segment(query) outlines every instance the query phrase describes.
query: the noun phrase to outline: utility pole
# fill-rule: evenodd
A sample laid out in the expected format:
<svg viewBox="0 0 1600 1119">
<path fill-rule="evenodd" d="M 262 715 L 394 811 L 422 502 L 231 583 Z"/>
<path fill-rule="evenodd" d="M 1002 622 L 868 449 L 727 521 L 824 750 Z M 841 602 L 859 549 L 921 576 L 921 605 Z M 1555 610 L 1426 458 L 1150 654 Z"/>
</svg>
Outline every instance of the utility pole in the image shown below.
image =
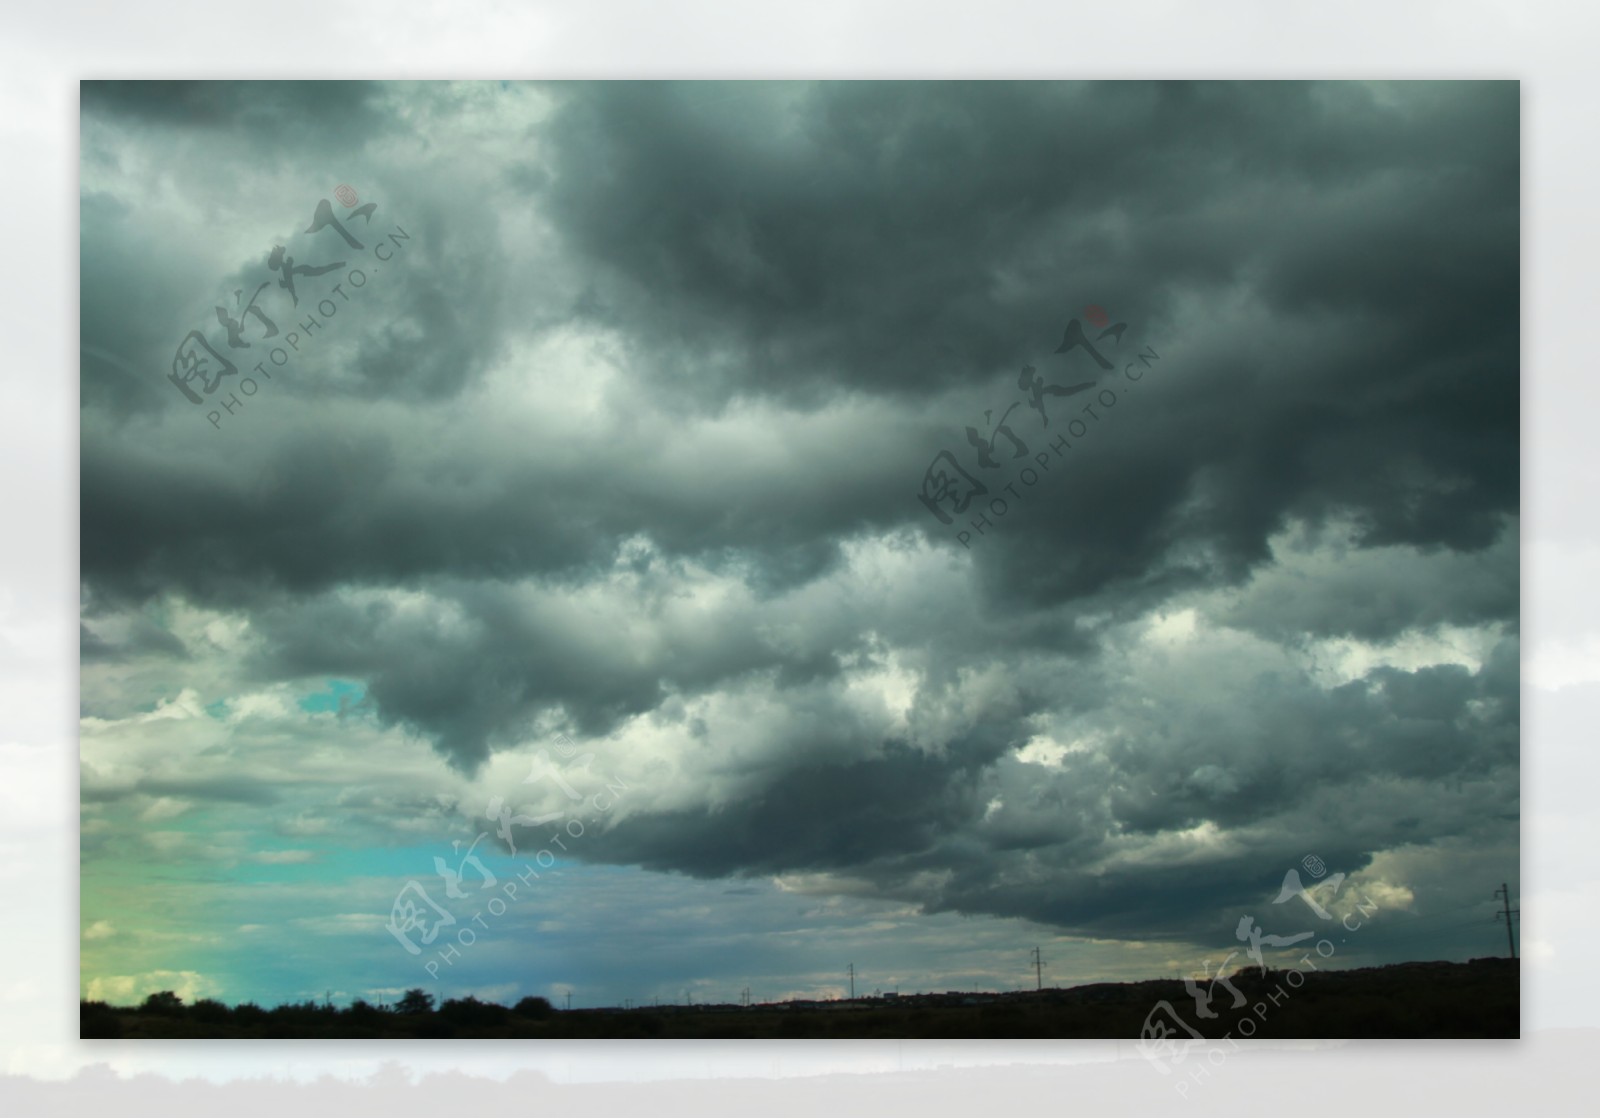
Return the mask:
<svg viewBox="0 0 1600 1119">
<path fill-rule="evenodd" d="M 1507 883 L 1503 883 L 1494 895 L 1496 899 L 1503 899 L 1505 907 L 1497 912 L 1496 919 L 1505 918 L 1510 956 L 1514 961 L 1517 957 L 1512 930 L 1512 918 L 1520 914 L 1520 909 L 1511 909 L 1509 891 Z"/>
<path fill-rule="evenodd" d="M 855 998 L 854 976 L 854 966 L 853 962 L 849 964 L 850 998 L 853 1002 Z"/>
<path fill-rule="evenodd" d="M 569 1012 L 571 1008 L 571 993 L 569 990 L 566 994 L 566 1008 Z"/>
<path fill-rule="evenodd" d="M 1039 947 L 1035 946 L 1032 953 L 1036 969 L 1036 990 L 1042 991 L 1042 959 Z"/>
</svg>

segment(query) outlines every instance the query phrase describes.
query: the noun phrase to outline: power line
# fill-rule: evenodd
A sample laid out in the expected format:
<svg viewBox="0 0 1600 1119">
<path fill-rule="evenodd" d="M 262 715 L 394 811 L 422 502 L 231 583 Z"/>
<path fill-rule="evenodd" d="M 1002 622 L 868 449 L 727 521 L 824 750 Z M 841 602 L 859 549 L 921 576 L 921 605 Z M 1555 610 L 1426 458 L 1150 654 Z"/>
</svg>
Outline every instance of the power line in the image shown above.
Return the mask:
<svg viewBox="0 0 1600 1119">
<path fill-rule="evenodd" d="M 1504 918 L 1506 925 L 1506 930 L 1511 959 L 1515 960 L 1517 956 L 1512 927 L 1512 918 L 1520 915 L 1520 909 L 1510 909 L 1510 898 L 1508 886 L 1504 881 L 1501 887 L 1495 891 L 1494 898 L 1504 900 L 1504 906 L 1496 914 L 1496 919 Z"/>
<path fill-rule="evenodd" d="M 1042 991 L 1042 959 L 1039 947 L 1036 946 L 1032 951 L 1033 961 L 1035 963 L 1036 975 L 1036 990 Z"/>
</svg>

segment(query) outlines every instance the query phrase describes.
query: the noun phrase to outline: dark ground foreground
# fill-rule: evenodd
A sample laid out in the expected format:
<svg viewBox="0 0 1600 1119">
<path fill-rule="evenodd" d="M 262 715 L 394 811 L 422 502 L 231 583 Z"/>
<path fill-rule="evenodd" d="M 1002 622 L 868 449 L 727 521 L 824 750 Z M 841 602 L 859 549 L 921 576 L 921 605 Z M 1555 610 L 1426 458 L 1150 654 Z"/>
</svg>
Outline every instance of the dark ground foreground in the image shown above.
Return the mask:
<svg viewBox="0 0 1600 1119">
<path fill-rule="evenodd" d="M 249 1004 L 231 1008 L 206 999 L 187 1007 L 171 996 L 153 996 L 139 1009 L 81 1003 L 81 1037 L 86 1038 L 976 1038 L 1139 1038 L 1147 1019 L 1184 1038 L 1183 1023 L 1202 1036 L 1271 1039 L 1416 1038 L 1519 1038 L 1519 971 L 1516 961 L 1487 957 L 1466 963 L 1418 962 L 1346 971 L 1246 972 L 1231 979 L 1243 1005 L 1221 981 L 1214 986 L 1209 1006 L 1215 1018 L 1202 1018 L 1181 980 L 1160 980 L 1005 993 L 956 992 L 824 1002 L 554 1010 L 541 998 L 524 999 L 513 1009 L 470 999 L 448 1000 L 437 1009 L 408 1013 L 359 1002 L 350 1008 L 302 1002 L 268 1010 Z"/>
</svg>

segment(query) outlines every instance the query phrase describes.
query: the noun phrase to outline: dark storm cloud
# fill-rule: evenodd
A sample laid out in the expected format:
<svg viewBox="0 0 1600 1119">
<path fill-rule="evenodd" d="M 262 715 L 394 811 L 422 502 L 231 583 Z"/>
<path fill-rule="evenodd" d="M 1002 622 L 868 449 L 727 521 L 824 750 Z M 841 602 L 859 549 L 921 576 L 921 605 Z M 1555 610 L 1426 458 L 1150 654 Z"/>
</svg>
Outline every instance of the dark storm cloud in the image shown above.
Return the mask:
<svg viewBox="0 0 1600 1119">
<path fill-rule="evenodd" d="M 1427 553 L 1392 549 L 1328 549 L 1315 572 L 1318 593 L 1307 594 L 1305 572 L 1261 571 L 1247 594 L 1218 614 L 1219 620 L 1278 640 L 1291 641 L 1303 635 L 1349 636 L 1371 641 L 1390 639 L 1407 626 L 1470 625 L 1501 621 L 1514 626 L 1518 620 L 1519 584 L 1507 575 L 1518 568 L 1519 536 L 1507 530 L 1491 547 L 1476 551 Z"/>
<path fill-rule="evenodd" d="M 1464 266 L 1501 264 L 1517 245 L 1517 91 L 1512 83 L 1393 90 L 1286 83 L 871 83 L 769 88 L 730 98 L 713 86 L 613 83 L 561 90 L 565 103 L 552 128 L 550 201 L 560 230 L 586 256 L 610 270 L 602 304 L 653 355 L 674 354 L 675 389 L 804 393 L 818 381 L 919 396 L 1030 356 L 1078 299 L 1152 317 L 1174 291 L 1251 281 L 1294 314 L 1313 307 L 1389 316 L 1394 306 L 1446 317 L 1395 331 L 1431 341 L 1433 331 L 1491 330 L 1515 337 L 1515 274 L 1463 275 Z M 708 379 L 694 359 L 708 336 L 742 349 Z M 1462 293 L 1482 290 L 1501 300 L 1483 325 L 1456 315 Z"/>
<path fill-rule="evenodd" d="M 1505 389 L 1515 376 L 1516 228 L 1514 86 L 1485 86 L 1452 100 L 1427 89 L 1387 110 L 1360 88 L 993 85 L 778 87 L 747 98 L 717 97 L 714 88 L 620 85 L 564 91 L 546 161 L 555 170 L 547 201 L 576 271 L 627 341 L 640 393 L 669 394 L 668 411 L 737 393 L 829 399 L 844 388 L 926 398 L 941 387 L 966 386 L 939 401 L 962 412 L 922 418 L 922 443 L 899 431 L 860 432 L 848 478 L 833 470 L 800 491 L 698 509 L 697 489 L 658 494 L 636 470 L 605 480 L 585 461 L 582 512 L 558 498 L 572 474 L 538 486 L 532 463 L 469 463 L 499 495 L 474 494 L 457 530 L 434 534 L 466 543 L 459 552 L 373 527 L 348 547 L 301 549 L 298 563 L 254 542 L 235 550 L 261 581 L 289 566 L 311 581 L 406 577 L 478 564 L 514 572 L 605 559 L 625 527 L 639 526 L 674 551 L 747 546 L 806 573 L 841 532 L 923 520 L 918 507 L 895 496 L 931 454 L 995 399 L 1022 360 L 1044 361 L 1068 311 L 1057 261 L 1073 260 L 1073 292 L 1128 312 L 1145 340 L 1184 349 L 1167 324 L 1173 297 L 1239 283 L 1286 311 L 1266 346 L 1246 322 L 1218 321 L 1239 335 L 1180 372 L 1186 386 L 1111 448 L 1091 447 L 1055 520 L 1008 536 L 994 559 L 1027 586 L 1045 553 L 1067 562 L 1037 590 L 1050 599 L 1089 593 L 1124 571 L 1147 572 L 1178 538 L 1215 546 L 1219 577 L 1238 578 L 1287 516 L 1354 512 L 1375 539 L 1481 547 L 1516 503 L 1516 417 Z M 425 277 L 374 323 L 342 378 L 355 394 L 451 394 L 497 345 L 488 287 L 494 219 L 463 212 L 428 223 L 452 240 L 417 269 Z M 316 511 L 288 484 L 265 501 L 326 522 L 307 533 L 336 541 L 387 502 L 410 500 L 358 468 L 359 487 L 328 474 Z M 253 506 L 237 517 L 211 512 L 221 536 L 244 540 L 273 510 Z M 138 571 L 153 545 L 120 533 L 116 573 Z M 203 571 L 150 571 L 154 583 L 203 584 Z M 130 518 L 161 540 L 173 534 L 156 509 Z M 539 543 L 532 524 L 562 524 L 568 545 Z M 1330 276 L 1325 301 L 1302 293 L 1314 270 Z M 1079 228 L 1115 232 L 1104 244 L 1082 246 Z M 756 267 L 784 282 L 772 292 L 746 274 Z M 88 542 L 86 567 L 100 574 L 98 541 Z M 724 252 L 725 226 L 749 240 Z"/>
<path fill-rule="evenodd" d="M 705 877 L 850 868 L 857 871 L 934 847 L 941 832 L 962 826 L 973 814 L 966 785 L 981 763 L 999 754 L 957 763 L 934 759 L 891 744 L 884 757 L 833 765 L 806 765 L 781 773 L 754 797 L 716 813 L 688 812 L 647 817 L 635 821 L 595 846 L 596 853 L 610 861 L 633 862 L 650 869 L 683 871 Z"/>
<path fill-rule="evenodd" d="M 407 279 L 374 291 L 312 375 L 273 385 L 274 406 L 216 433 L 130 373 L 169 365 L 183 312 L 252 267 L 243 249 L 214 277 L 186 248 L 153 238 L 109 187 L 84 197 L 82 571 L 97 608 L 126 609 L 169 595 L 248 615 L 258 645 L 247 664 L 260 679 L 360 678 L 384 722 L 416 729 L 467 771 L 554 715 L 594 738 L 682 700 L 763 688 L 786 711 L 726 767 L 748 793 L 734 803 L 639 811 L 583 855 L 703 875 L 834 872 L 931 908 L 1028 916 L 1090 933 L 1176 935 L 1250 893 L 1261 865 L 1294 864 L 1309 833 L 1336 869 L 1357 870 L 1394 845 L 1479 836 L 1484 812 L 1515 834 L 1518 417 L 1518 93 L 1516 85 L 903 83 L 746 86 L 611 84 L 550 87 L 552 115 L 535 126 L 513 109 L 477 160 L 426 159 L 408 97 L 443 129 L 466 121 L 449 94 L 410 86 L 348 94 L 355 132 L 415 146 L 401 174 L 370 157 L 397 187 L 381 213 L 416 226 Z M 1094 301 L 1131 326 L 1115 358 L 1148 344 L 1161 355 L 1146 381 L 967 552 L 913 498 L 929 460 L 1014 399 L 1025 362 L 1057 381 L 1088 362 L 1053 354 L 1067 321 Z M 1291 669 L 1235 679 L 1242 711 L 1219 713 L 1189 680 L 1140 682 L 1116 628 L 1173 604 L 1291 651 L 1331 636 L 1381 643 L 1442 627 L 1500 626 L 1506 634 L 1484 665 L 1379 666 L 1334 687 Z M 292 149 L 295 121 L 321 121 L 303 160 L 324 156 L 347 125 L 326 123 L 338 90 L 231 91 L 201 110 L 201 91 L 85 89 L 86 163 L 199 126 Z M 536 386 L 563 337 L 604 356 L 615 377 L 573 380 L 595 400 L 574 418 L 507 434 L 479 397 L 494 370 Z M 912 745 L 845 704 L 852 669 L 883 644 L 920 680 L 907 718 L 931 739 Z M 1159 858 L 1104 873 L 1123 847 L 1206 824 L 1250 838 L 1177 868 Z M 1099 744 L 1042 767 L 1009 756 L 1044 729 L 1079 732 L 1099 722 Z M 1037 454 L 1079 413 L 1078 397 L 1053 401 L 1049 427 L 1024 406 L 1011 421 Z M 848 545 L 875 540 L 894 574 L 870 577 L 850 565 Z M 672 605 L 715 583 L 697 621 Z M 970 690 L 991 669 L 1010 692 Z M 1273 554 L 1293 529 L 1305 553 Z"/>
<path fill-rule="evenodd" d="M 218 134 L 246 136 L 252 144 L 269 150 L 283 148 L 303 151 L 309 146 L 330 146 L 363 139 L 394 124 L 392 115 L 384 106 L 386 95 L 384 83 L 360 81 L 176 81 L 86 80 L 80 84 L 80 103 L 83 114 L 114 119 L 124 126 L 198 130 L 203 143 L 214 140 Z"/>
<path fill-rule="evenodd" d="M 189 654 L 182 642 L 168 631 L 148 619 L 139 618 L 121 641 L 107 640 L 80 623 L 80 658 L 81 662 L 119 661 L 149 655 L 184 658 Z"/>
<path fill-rule="evenodd" d="M 1223 579 L 1264 558 L 1265 538 L 1290 516 L 1358 515 L 1371 541 L 1483 547 L 1517 504 L 1518 94 L 1511 83 L 1376 90 L 1352 84 L 886 84 L 772 90 L 752 102 L 720 100 L 707 88 L 613 85 L 576 92 L 556 122 L 551 199 L 559 226 L 584 256 L 606 266 L 603 319 L 623 326 L 661 386 L 715 400 L 749 392 L 812 400 L 846 387 L 917 398 L 967 384 L 970 411 L 948 419 L 950 435 L 1005 398 L 995 388 L 1026 360 L 1045 366 L 1065 318 L 1092 299 L 1135 321 L 1139 338 L 1181 355 L 1197 341 L 1179 333 L 1175 303 L 1185 295 L 1216 306 L 1215 331 L 1232 335 L 1174 373 L 1187 385 L 1111 452 L 1097 445 L 1057 520 L 1008 537 L 1025 554 L 1000 558 L 1012 569 L 1065 558 L 1049 597 L 1089 592 L 1121 571 L 1146 572 L 1176 537 L 1213 546 Z M 1229 314 L 1227 296 L 1242 287 L 1272 314 L 1272 332 Z M 707 370 L 706 339 L 725 351 Z M 756 139 L 752 115 L 770 127 Z"/>
<path fill-rule="evenodd" d="M 737 462 L 679 454 L 685 444 L 666 428 L 629 443 L 575 433 L 564 446 L 533 440 L 514 450 L 479 446 L 470 430 L 452 430 L 441 447 L 423 409 L 379 421 L 364 412 L 313 412 L 272 444 L 231 448 L 233 467 L 219 469 L 214 448 L 205 444 L 155 451 L 87 439 L 82 451 L 83 505 L 82 563 L 85 576 L 111 594 L 140 596 L 175 587 L 212 603 L 247 602 L 276 588 L 316 592 L 336 583 L 414 583 L 441 575 L 506 579 L 531 574 L 573 575 L 609 569 L 625 539 L 643 533 L 670 550 L 749 570 L 753 581 L 775 589 L 823 572 L 836 559 L 837 535 L 849 529 L 904 521 L 911 488 L 901 472 L 921 454 L 916 432 L 899 423 L 895 432 L 857 422 L 794 449 L 792 473 L 779 460 L 739 473 Z"/>
<path fill-rule="evenodd" d="M 1003 759 L 1028 733 L 1001 718 L 985 728 L 983 742 L 952 742 L 952 755 L 936 760 L 897 749 L 869 762 L 792 770 L 773 780 L 758 797 L 711 812 L 682 811 L 630 819 L 584 848 L 587 856 L 707 876 L 825 870 L 872 882 L 880 891 L 938 910 L 1026 917 L 1088 935 L 1140 938 L 1156 927 L 1177 938 L 1216 930 L 1216 915 L 1261 894 L 1263 867 L 1292 866 L 1312 850 L 1337 871 L 1358 872 L 1388 846 L 1477 835 L 1517 819 L 1519 676 L 1516 644 L 1506 640 L 1476 675 L 1458 664 L 1408 672 L 1383 667 L 1330 692 L 1287 678 L 1266 679 L 1233 700 L 1249 712 L 1241 722 L 1207 724 L 1200 707 L 1180 703 L 1152 718 L 1131 703 L 1113 707 L 1114 743 L 1101 754 L 1072 756 L 1056 771 Z M 1125 866 L 1109 876 L 1094 868 L 1122 839 L 1188 830 L 1209 821 L 1222 829 L 1249 828 L 1256 834 L 1247 852 Z M 1005 828 L 985 823 L 983 805 L 997 793 L 1014 809 Z M 1188 710 L 1189 720 L 1172 726 L 1173 710 Z M 930 888 L 926 872 L 949 874 Z"/>
<path fill-rule="evenodd" d="M 81 203 L 81 339 L 83 396 L 116 415 L 143 412 L 184 413 L 187 405 L 148 372 L 171 369 L 176 345 L 191 328 L 215 334 L 214 305 L 239 306 L 234 294 L 280 278 L 266 263 L 274 245 L 303 251 L 315 205 L 345 175 L 361 184 L 376 212 L 351 226 L 363 249 L 334 243 L 299 263 L 321 265 L 338 255 L 376 272 L 367 250 L 395 228 L 413 230 L 396 267 L 404 278 L 375 295 L 364 292 L 366 331 L 329 344 L 301 331 L 312 353 L 332 354 L 289 392 L 335 391 L 348 398 L 435 398 L 456 393 L 493 359 L 502 341 L 506 260 L 493 212 L 471 204 L 484 185 L 466 169 L 439 168 L 425 177 L 390 175 L 382 152 L 392 143 L 419 141 L 416 122 L 407 122 L 403 106 L 425 113 L 438 97 L 442 113 L 453 109 L 449 93 L 430 87 L 358 82 L 263 83 L 87 82 L 83 84 L 84 162 L 116 181 L 136 162 L 185 178 L 175 197 L 159 183 L 139 183 L 148 192 L 139 212 L 108 190 L 85 190 Z M 537 279 L 518 281 L 525 303 L 514 308 L 519 324 L 549 324 L 552 300 Z M 317 298 L 290 307 L 274 284 L 282 333 L 316 312 Z M 241 222 L 235 212 L 241 198 L 262 198 L 263 182 L 285 184 Z M 247 369 L 267 354 L 259 347 L 233 354 Z M 259 241 L 245 240 L 245 229 L 260 229 Z"/>
</svg>

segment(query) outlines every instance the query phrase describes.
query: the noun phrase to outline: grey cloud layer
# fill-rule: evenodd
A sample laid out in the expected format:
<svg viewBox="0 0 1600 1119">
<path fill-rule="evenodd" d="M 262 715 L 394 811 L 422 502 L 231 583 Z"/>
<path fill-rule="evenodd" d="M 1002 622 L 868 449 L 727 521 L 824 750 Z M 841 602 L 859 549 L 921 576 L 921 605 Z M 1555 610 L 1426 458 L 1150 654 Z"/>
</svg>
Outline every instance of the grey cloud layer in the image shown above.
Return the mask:
<svg viewBox="0 0 1600 1119">
<path fill-rule="evenodd" d="M 272 384 L 271 399 L 214 432 L 161 379 L 189 308 L 261 271 L 250 249 L 204 253 L 151 229 L 150 200 L 97 178 L 84 197 L 82 556 L 90 623 L 177 597 L 248 615 L 263 644 L 243 668 L 265 680 L 337 675 L 366 681 L 381 720 L 418 729 L 467 772 L 555 715 L 599 738 L 640 717 L 687 728 L 686 700 L 764 694 L 785 714 L 711 767 L 687 735 L 670 781 L 732 780 L 743 799 L 635 813 L 584 855 L 700 874 L 826 871 L 933 908 L 1020 915 L 1121 937 L 1191 932 L 1313 841 L 1349 869 L 1402 845 L 1514 839 L 1517 808 L 1518 92 L 1515 84 L 776 84 L 751 87 L 612 83 L 488 91 L 409 87 L 85 88 L 85 163 L 133 169 L 217 133 L 233 154 L 185 188 L 193 205 L 227 208 L 244 150 L 282 160 L 307 183 L 264 219 L 285 230 L 332 187 L 315 177 L 331 159 L 390 188 L 380 208 L 416 234 L 402 276 L 374 287 L 306 373 Z M 1062 377 L 1082 355 L 1052 355 L 1067 319 L 1098 302 L 1163 356 L 1146 384 L 969 553 L 912 498 L 932 455 L 1014 398 L 1022 364 Z M 1225 717 L 1194 680 L 1166 682 L 1122 642 L 1150 612 L 1189 608 L 1212 633 L 1249 635 Z M 1480 628 L 1491 650 L 1480 664 L 1379 665 L 1331 685 L 1297 659 L 1320 640 L 1386 643 L 1441 627 Z M 595 399 L 575 418 L 509 433 L 496 415 L 508 384 L 540 392 L 566 339 L 606 371 L 571 383 Z M 891 659 L 921 681 L 899 731 L 845 702 L 860 672 Z M 1139 862 L 1131 845 L 1209 822 L 1232 840 L 1196 863 Z M 1039 734 L 1094 742 L 1051 767 L 1018 761 L 1013 752 Z M 89 631 L 84 657 L 181 655 L 144 628 L 116 649 Z M 1049 429 L 1024 407 L 1013 423 L 1036 452 L 1077 412 L 1059 400 Z M 986 671 L 1008 685 L 973 693 L 970 674 Z"/>
</svg>

